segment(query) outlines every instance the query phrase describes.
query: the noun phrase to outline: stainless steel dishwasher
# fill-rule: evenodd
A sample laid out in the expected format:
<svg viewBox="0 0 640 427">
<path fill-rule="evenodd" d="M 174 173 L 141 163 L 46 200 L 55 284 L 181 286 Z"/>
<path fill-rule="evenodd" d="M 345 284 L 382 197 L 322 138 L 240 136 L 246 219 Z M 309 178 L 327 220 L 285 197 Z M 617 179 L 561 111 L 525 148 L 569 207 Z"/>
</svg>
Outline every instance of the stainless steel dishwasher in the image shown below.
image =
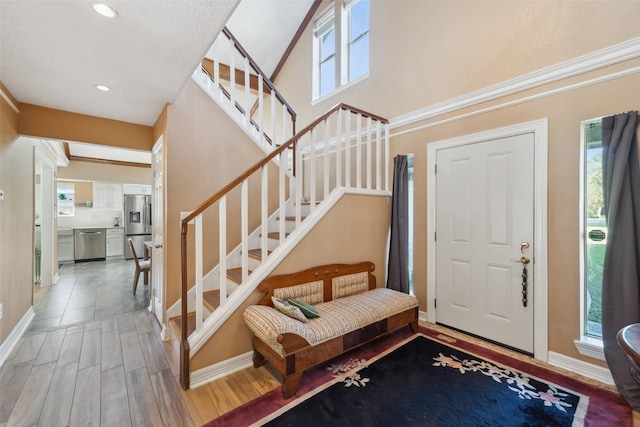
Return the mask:
<svg viewBox="0 0 640 427">
<path fill-rule="evenodd" d="M 86 229 L 75 229 L 74 234 L 74 258 L 76 262 L 81 261 L 106 259 L 106 230 L 103 228 L 88 228 Z"/>
</svg>

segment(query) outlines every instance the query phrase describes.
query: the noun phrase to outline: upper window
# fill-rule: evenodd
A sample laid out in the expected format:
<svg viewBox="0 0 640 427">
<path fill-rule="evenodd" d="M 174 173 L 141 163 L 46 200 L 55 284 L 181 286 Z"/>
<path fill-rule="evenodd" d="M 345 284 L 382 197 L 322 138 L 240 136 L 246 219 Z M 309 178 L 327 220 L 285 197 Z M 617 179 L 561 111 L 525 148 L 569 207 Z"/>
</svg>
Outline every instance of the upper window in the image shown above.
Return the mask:
<svg viewBox="0 0 640 427">
<path fill-rule="evenodd" d="M 605 218 L 603 214 L 604 203 L 602 181 L 602 154 L 601 131 L 601 119 L 581 123 L 582 124 L 583 168 L 583 231 L 583 255 L 584 299 L 583 328 L 585 335 L 597 338 L 602 338 L 602 322 L 601 318 L 602 300 L 602 276 L 606 242 L 608 231 Z"/>
<path fill-rule="evenodd" d="M 336 0 L 332 6 L 315 21 L 313 54 L 314 58 L 313 87 L 313 100 L 329 94 L 344 85 L 365 75 L 369 72 L 369 0 Z"/>
<path fill-rule="evenodd" d="M 348 17 L 348 52 L 349 74 L 348 81 L 354 80 L 368 73 L 369 69 L 369 0 L 360 0 L 351 3 L 348 7 L 347 11 Z"/>
</svg>

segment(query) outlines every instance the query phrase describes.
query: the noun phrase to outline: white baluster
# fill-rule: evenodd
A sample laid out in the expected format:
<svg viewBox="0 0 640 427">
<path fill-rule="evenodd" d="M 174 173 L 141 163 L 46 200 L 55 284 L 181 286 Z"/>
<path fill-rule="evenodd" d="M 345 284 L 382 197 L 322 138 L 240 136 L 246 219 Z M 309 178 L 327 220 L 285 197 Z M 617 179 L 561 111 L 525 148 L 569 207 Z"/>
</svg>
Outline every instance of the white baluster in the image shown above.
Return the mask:
<svg viewBox="0 0 640 427">
<path fill-rule="evenodd" d="M 302 187 L 303 166 L 302 161 L 301 148 L 302 144 L 302 140 L 300 138 L 296 143 L 294 152 L 296 168 L 294 179 L 295 183 L 295 201 L 296 205 L 295 206 L 296 228 L 300 226 L 301 220 Z"/>
<path fill-rule="evenodd" d="M 242 284 L 246 283 L 248 276 L 248 253 L 249 249 L 248 242 L 248 236 L 249 232 L 248 229 L 248 179 L 244 179 L 241 184 L 241 256 Z"/>
<path fill-rule="evenodd" d="M 362 187 L 362 164 L 361 143 L 361 139 L 362 126 L 361 122 L 363 118 L 359 112 L 356 116 L 357 123 L 356 121 L 356 188 L 361 189 Z"/>
<path fill-rule="evenodd" d="M 224 96 L 220 88 L 220 41 L 220 37 L 224 37 L 224 35 L 220 35 L 214 44 L 213 54 L 214 76 L 215 89 L 218 94 L 219 98 L 222 103 Z"/>
<path fill-rule="evenodd" d="M 316 132 L 314 128 L 310 132 L 311 136 L 311 140 L 309 158 L 309 191 L 310 213 L 312 213 L 315 211 L 316 197 L 316 182 L 317 178 L 316 171 Z"/>
<path fill-rule="evenodd" d="M 195 269 L 196 291 L 196 305 L 195 309 L 196 315 L 196 332 L 199 331 L 202 326 L 203 320 L 203 275 L 203 241 L 202 218 L 202 214 L 195 216 Z M 184 300 L 183 303 L 187 303 Z"/>
<path fill-rule="evenodd" d="M 230 56 L 229 66 L 230 80 L 230 85 L 229 92 L 230 93 L 231 111 L 233 116 L 236 117 L 236 93 L 235 70 L 235 43 L 230 40 L 230 50 L 229 48 Z"/>
<path fill-rule="evenodd" d="M 243 117 L 243 121 L 244 127 L 248 129 L 249 127 L 250 111 L 249 112 L 250 98 L 250 81 L 251 69 L 248 57 L 244 57 L 244 75 L 245 79 L 244 88 L 245 99 L 243 107 L 244 111 Z"/>
<path fill-rule="evenodd" d="M 329 167 L 330 147 L 329 120 L 325 118 L 324 123 L 324 151 L 323 168 L 324 166 L 323 175 L 323 200 L 327 200 L 329 192 Z"/>
<path fill-rule="evenodd" d="M 258 94 L 259 116 L 259 133 L 260 137 L 259 139 L 264 147 L 265 146 L 264 123 L 264 102 L 263 95 L 264 97 L 263 82 L 263 78 L 260 73 L 258 76 Z"/>
<path fill-rule="evenodd" d="M 336 188 L 340 188 L 342 185 L 342 167 L 341 163 L 342 151 L 342 125 L 343 111 L 341 107 L 337 112 L 336 121 L 337 119 L 336 128 L 336 163 L 335 184 Z"/>
<path fill-rule="evenodd" d="M 381 127 L 381 123 L 378 119 L 376 122 L 376 138 L 375 142 L 376 150 L 376 185 L 375 190 L 381 190 L 381 181 L 382 165 L 383 165 L 381 157 L 382 153 L 382 144 Z"/>
<path fill-rule="evenodd" d="M 389 134 L 389 125 L 387 122 L 384 127 L 385 139 L 385 156 L 384 160 L 385 170 L 385 188 L 387 191 L 391 191 L 389 181 L 390 169 L 389 165 L 390 159 Z"/>
<path fill-rule="evenodd" d="M 346 111 L 346 129 L 345 152 L 345 186 L 349 188 L 351 187 L 351 150 L 351 130 L 352 114 L 350 111 Z"/>
<path fill-rule="evenodd" d="M 226 226 L 227 219 L 226 218 L 226 195 L 219 200 L 219 276 L 220 298 L 220 306 L 222 306 L 226 303 L 227 295 L 227 249 Z"/>
<path fill-rule="evenodd" d="M 369 116 L 366 123 L 367 129 L 367 155 L 366 162 L 365 166 L 367 171 L 367 189 L 371 189 L 372 173 L 372 164 L 373 166 L 372 157 L 372 120 Z"/>
<path fill-rule="evenodd" d="M 277 146 L 276 120 L 277 111 L 276 113 L 276 99 L 275 92 L 272 88 L 271 93 L 271 135 L 271 147 L 270 151 L 276 150 Z"/>
<path fill-rule="evenodd" d="M 261 225 L 262 229 L 261 246 L 261 262 L 263 263 L 267 260 L 268 254 L 267 240 L 268 234 L 268 189 L 269 185 L 268 178 L 268 162 L 262 169 L 262 174 L 261 181 L 262 185 L 261 192 Z"/>
<path fill-rule="evenodd" d="M 279 225 L 279 234 L 280 244 L 284 240 L 286 229 L 286 225 L 285 221 L 286 215 L 285 207 L 286 199 L 285 186 L 286 178 L 287 156 L 288 149 L 284 149 L 280 154 L 279 181 L 279 214 L 280 218 Z"/>
</svg>

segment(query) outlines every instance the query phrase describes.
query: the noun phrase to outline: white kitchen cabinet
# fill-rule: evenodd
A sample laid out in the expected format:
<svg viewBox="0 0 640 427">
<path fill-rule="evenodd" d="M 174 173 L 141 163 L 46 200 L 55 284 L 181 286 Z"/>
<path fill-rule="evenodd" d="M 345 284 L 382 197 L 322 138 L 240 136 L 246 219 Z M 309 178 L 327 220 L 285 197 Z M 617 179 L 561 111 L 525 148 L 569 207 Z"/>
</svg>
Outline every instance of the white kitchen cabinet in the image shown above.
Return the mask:
<svg viewBox="0 0 640 427">
<path fill-rule="evenodd" d="M 67 230 L 58 230 L 58 242 L 57 246 L 58 252 L 58 262 L 74 262 L 74 238 L 73 229 Z"/>
<path fill-rule="evenodd" d="M 93 184 L 94 198 L 94 208 L 101 209 L 122 210 L 123 202 L 123 189 L 122 184 L 96 182 Z"/>
<path fill-rule="evenodd" d="M 151 185 L 135 184 L 129 184 L 125 183 L 124 185 L 123 183 L 123 192 L 124 194 L 149 195 L 151 194 Z"/>
<path fill-rule="evenodd" d="M 106 230 L 106 257 L 124 257 L 124 228 L 111 228 Z"/>
</svg>

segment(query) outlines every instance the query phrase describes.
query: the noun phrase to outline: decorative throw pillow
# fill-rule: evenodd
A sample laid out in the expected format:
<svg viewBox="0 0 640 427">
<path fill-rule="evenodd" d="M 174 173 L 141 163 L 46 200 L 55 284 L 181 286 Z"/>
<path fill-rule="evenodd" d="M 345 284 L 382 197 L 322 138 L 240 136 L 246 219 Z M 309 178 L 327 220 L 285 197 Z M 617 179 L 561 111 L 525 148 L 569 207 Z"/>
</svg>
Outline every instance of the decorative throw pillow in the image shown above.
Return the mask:
<svg viewBox="0 0 640 427">
<path fill-rule="evenodd" d="M 275 308 L 284 314 L 290 317 L 305 323 L 309 321 L 307 318 L 299 308 L 295 306 L 284 300 L 273 297 L 271 298 Z"/>
<path fill-rule="evenodd" d="M 289 299 L 288 302 L 292 305 L 300 309 L 301 312 L 308 318 L 316 318 L 320 317 L 317 309 L 311 305 L 299 300 L 295 299 Z"/>
</svg>

